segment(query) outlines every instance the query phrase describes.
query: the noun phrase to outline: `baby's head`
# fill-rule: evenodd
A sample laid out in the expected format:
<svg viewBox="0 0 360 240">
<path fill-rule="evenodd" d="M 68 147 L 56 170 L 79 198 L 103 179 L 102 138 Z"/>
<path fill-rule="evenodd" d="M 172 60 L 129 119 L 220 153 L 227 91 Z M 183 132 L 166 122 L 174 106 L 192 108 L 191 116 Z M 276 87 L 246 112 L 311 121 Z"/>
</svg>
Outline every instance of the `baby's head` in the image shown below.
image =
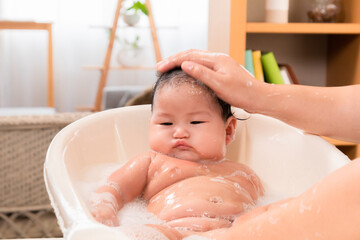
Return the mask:
<svg viewBox="0 0 360 240">
<path fill-rule="evenodd" d="M 149 140 L 151 149 L 164 154 L 181 159 L 194 161 L 207 160 L 211 160 L 216 161 L 224 158 L 226 151 L 226 145 L 232 141 L 235 133 L 236 123 L 236 118 L 232 115 L 230 105 L 218 98 L 212 90 L 199 81 L 194 79 L 185 73 L 180 69 L 174 69 L 170 71 L 162 74 L 159 78 L 154 87 L 152 106 L 152 113 L 149 130 Z"/>
</svg>

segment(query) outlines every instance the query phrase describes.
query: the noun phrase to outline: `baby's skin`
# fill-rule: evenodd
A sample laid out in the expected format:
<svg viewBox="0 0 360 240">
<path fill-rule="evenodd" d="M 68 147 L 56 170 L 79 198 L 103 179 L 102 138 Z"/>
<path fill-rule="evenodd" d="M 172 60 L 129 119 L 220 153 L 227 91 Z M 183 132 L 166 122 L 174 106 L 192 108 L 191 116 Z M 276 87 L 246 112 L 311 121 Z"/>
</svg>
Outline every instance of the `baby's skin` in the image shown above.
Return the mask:
<svg viewBox="0 0 360 240">
<path fill-rule="evenodd" d="M 207 231 L 219 228 L 230 227 L 237 216 L 253 208 L 259 196 L 263 194 L 263 188 L 259 179 L 255 172 L 245 165 L 227 160 L 217 161 L 205 161 L 195 162 L 173 158 L 163 154 L 149 152 L 140 155 L 127 162 L 110 176 L 107 181 L 112 184 L 106 184 L 97 190 L 98 193 L 109 192 L 115 196 L 117 203 L 112 204 L 106 203 L 98 203 L 94 209 L 93 214 L 97 220 L 109 225 L 118 225 L 116 213 L 125 203 L 133 200 L 137 197 L 141 197 L 148 202 L 148 210 L 166 222 L 169 227 L 194 231 Z M 129 183 L 130 176 L 138 176 L 135 183 Z M 115 206 L 115 210 L 110 208 Z"/>
</svg>

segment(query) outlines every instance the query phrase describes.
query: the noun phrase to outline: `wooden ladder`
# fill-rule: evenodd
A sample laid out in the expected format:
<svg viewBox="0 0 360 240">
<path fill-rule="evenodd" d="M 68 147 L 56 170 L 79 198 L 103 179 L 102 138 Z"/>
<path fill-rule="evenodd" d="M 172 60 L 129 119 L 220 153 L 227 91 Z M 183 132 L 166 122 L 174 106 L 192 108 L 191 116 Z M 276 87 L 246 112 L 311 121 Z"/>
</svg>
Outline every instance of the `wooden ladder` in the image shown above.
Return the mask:
<svg viewBox="0 0 360 240">
<path fill-rule="evenodd" d="M 120 12 L 123 0 L 118 0 L 112 27 L 111 30 L 110 38 L 103 66 L 101 69 L 101 75 L 99 85 L 98 83 L 97 93 L 94 106 L 92 110 L 94 112 L 103 110 L 101 108 L 103 94 L 103 90 L 106 85 L 107 78 L 110 67 L 111 56 L 116 35 L 117 26 L 118 24 L 118 20 L 120 16 Z M 152 12 L 151 7 L 150 0 L 145 0 L 145 4 L 148 10 L 148 15 L 151 33 L 155 54 L 156 62 L 158 62 L 162 59 L 160 50 L 155 26 Z"/>
</svg>

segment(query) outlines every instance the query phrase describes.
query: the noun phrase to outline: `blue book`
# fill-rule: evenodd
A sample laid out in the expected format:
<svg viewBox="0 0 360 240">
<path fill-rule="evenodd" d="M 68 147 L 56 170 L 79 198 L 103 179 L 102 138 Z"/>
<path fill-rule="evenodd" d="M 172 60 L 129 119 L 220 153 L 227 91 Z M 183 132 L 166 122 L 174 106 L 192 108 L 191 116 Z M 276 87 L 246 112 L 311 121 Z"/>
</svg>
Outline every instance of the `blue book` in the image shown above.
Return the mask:
<svg viewBox="0 0 360 240">
<path fill-rule="evenodd" d="M 245 52 L 245 67 L 247 71 L 249 71 L 254 77 L 255 71 L 254 73 L 253 58 L 252 51 L 251 49 L 247 49 Z"/>
</svg>

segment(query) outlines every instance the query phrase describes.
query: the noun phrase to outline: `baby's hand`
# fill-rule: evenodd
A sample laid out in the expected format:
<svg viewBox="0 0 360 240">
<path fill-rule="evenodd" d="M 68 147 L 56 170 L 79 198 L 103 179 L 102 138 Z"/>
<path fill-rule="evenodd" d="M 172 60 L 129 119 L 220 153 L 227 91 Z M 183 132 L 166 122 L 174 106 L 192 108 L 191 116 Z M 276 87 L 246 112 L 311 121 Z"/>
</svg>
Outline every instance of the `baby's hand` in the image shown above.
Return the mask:
<svg viewBox="0 0 360 240">
<path fill-rule="evenodd" d="M 108 226 L 119 226 L 119 222 L 117 216 L 118 209 L 118 205 L 116 200 L 114 196 L 111 194 L 106 192 L 104 193 L 94 193 L 91 197 L 90 201 L 91 209 L 91 213 L 95 219 L 99 222 Z"/>
<path fill-rule="evenodd" d="M 97 221 L 104 224 L 108 226 L 114 227 L 115 226 L 119 226 L 119 222 L 117 216 L 117 215 L 113 208 L 107 205 L 102 204 L 98 204 L 100 205 L 95 206 L 93 210 L 92 209 L 92 214 Z"/>
</svg>

